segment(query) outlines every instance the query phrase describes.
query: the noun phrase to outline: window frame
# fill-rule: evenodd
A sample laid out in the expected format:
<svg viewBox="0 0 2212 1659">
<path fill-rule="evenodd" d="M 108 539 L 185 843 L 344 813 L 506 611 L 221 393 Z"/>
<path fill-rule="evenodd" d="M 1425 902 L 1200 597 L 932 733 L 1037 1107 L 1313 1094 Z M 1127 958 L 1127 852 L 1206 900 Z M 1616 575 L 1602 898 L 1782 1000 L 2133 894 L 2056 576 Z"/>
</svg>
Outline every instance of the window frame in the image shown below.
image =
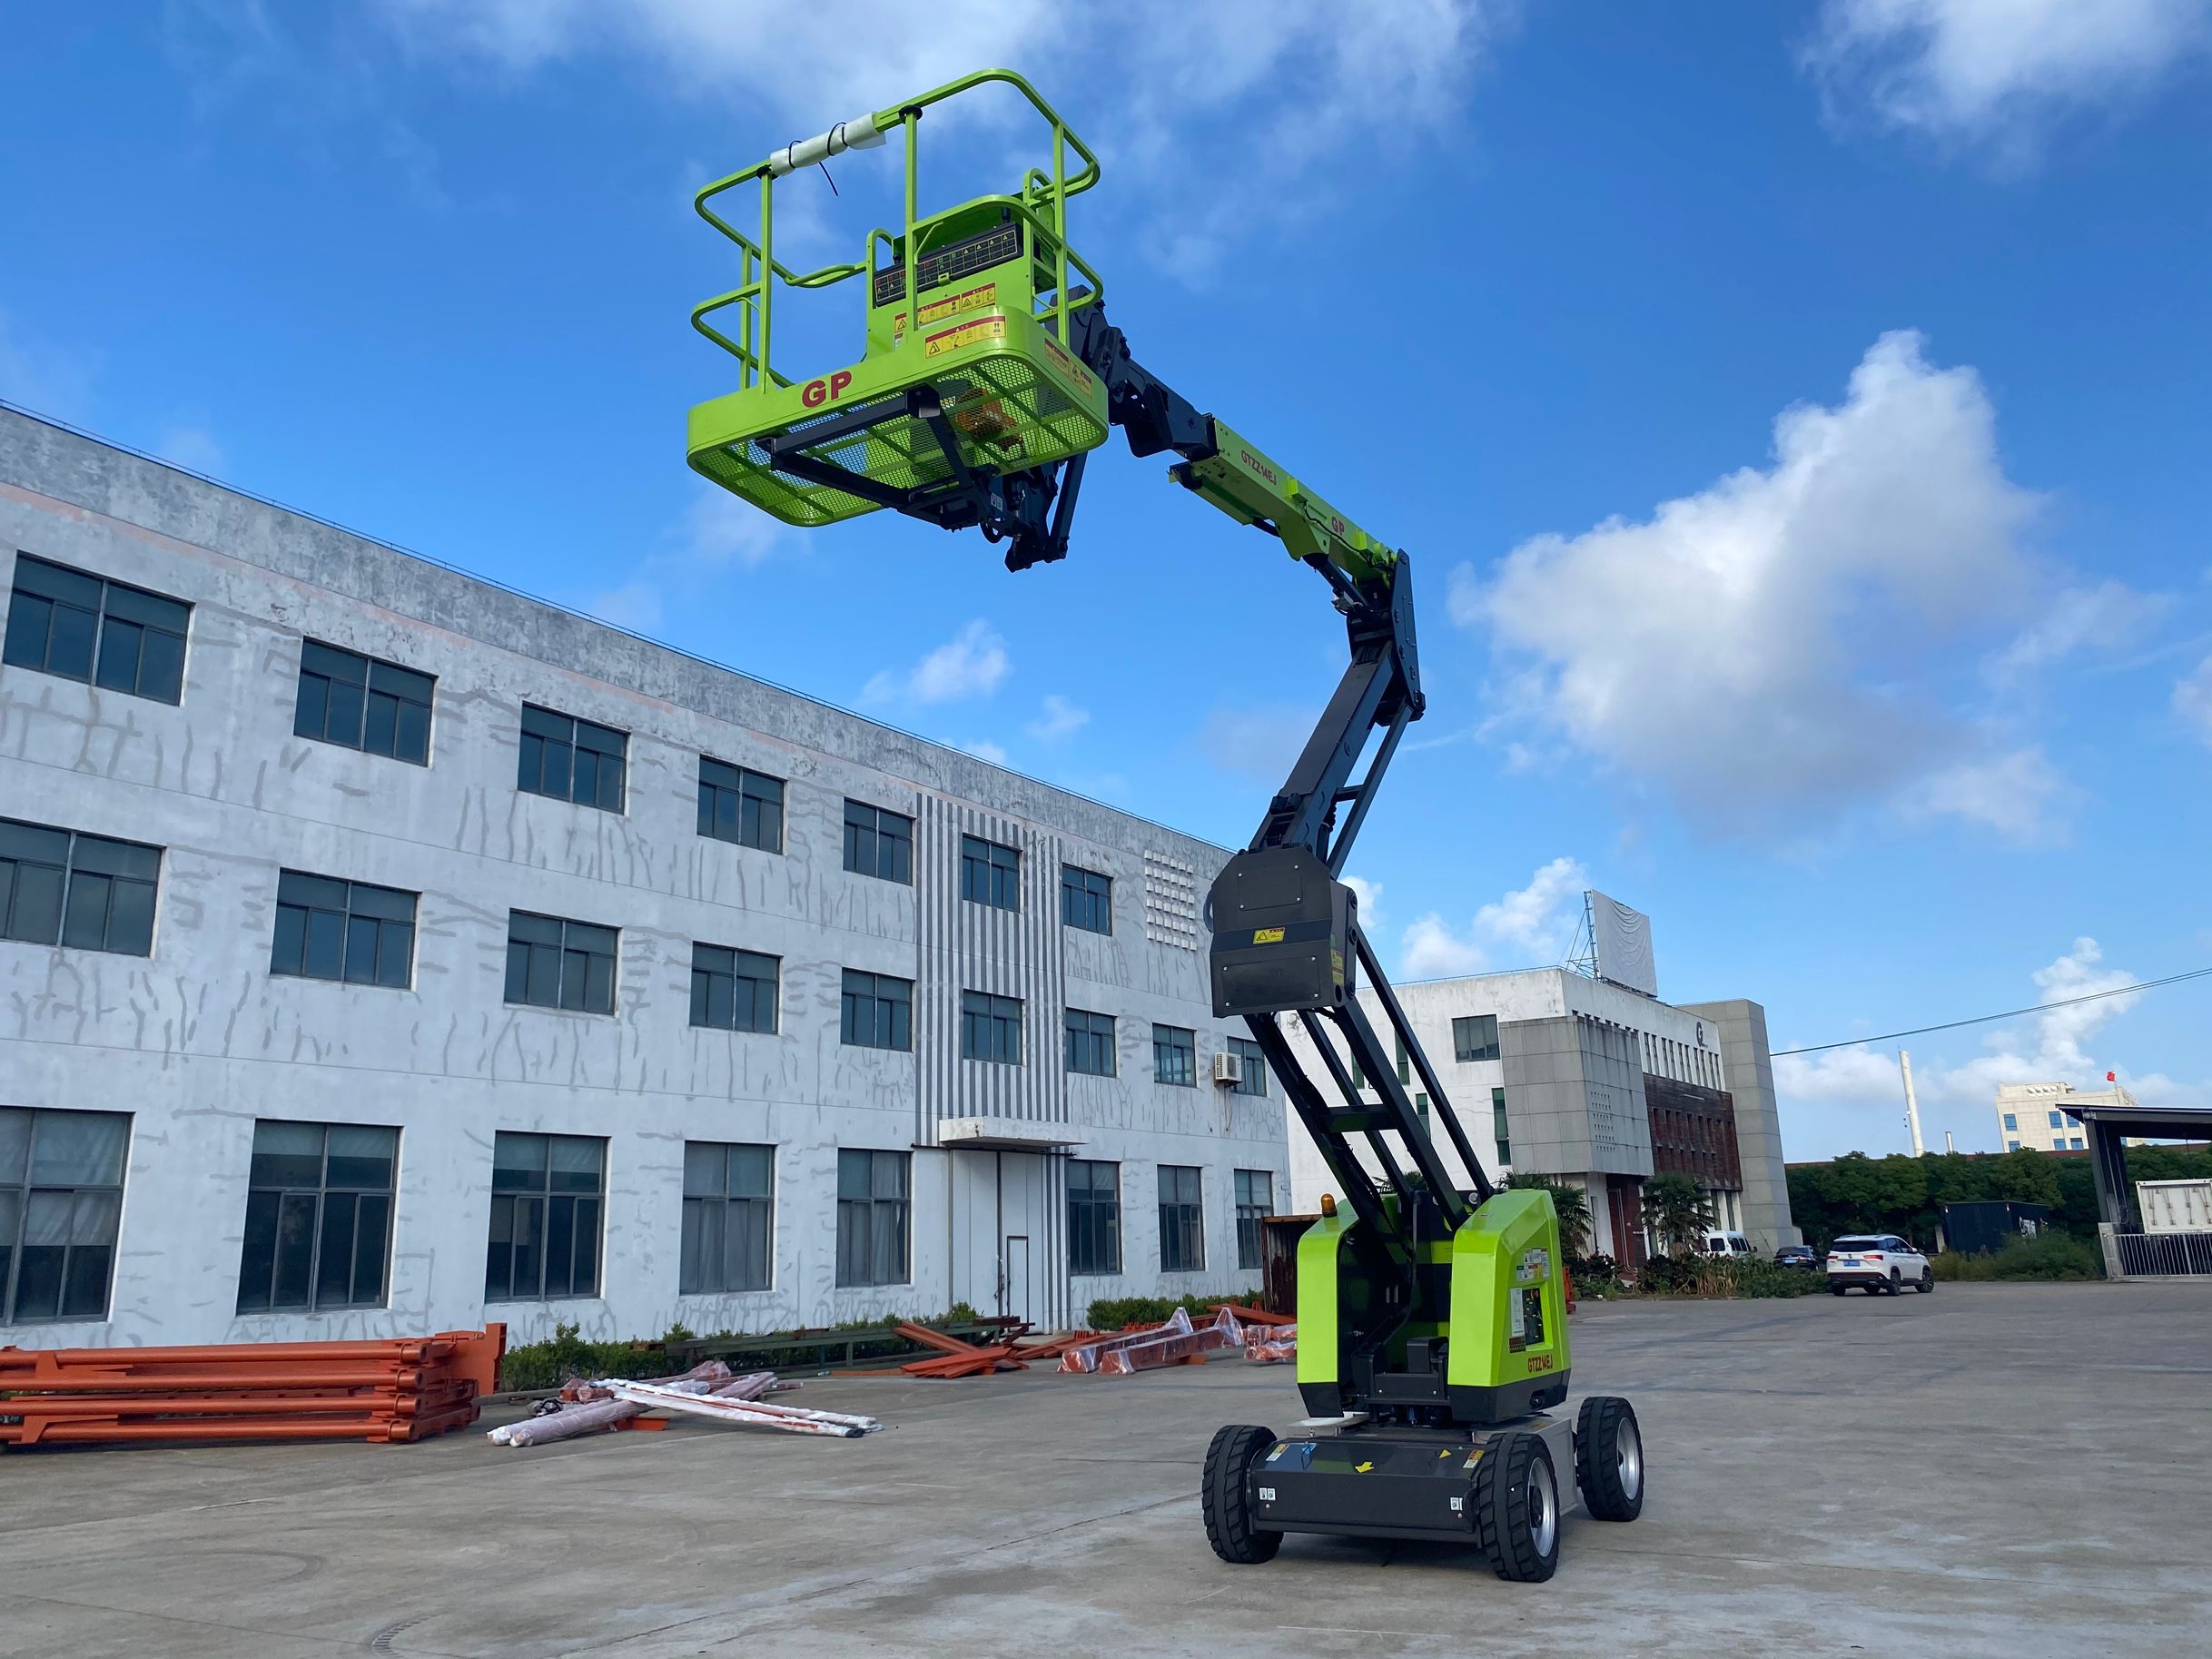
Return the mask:
<svg viewBox="0 0 2212 1659">
<path fill-rule="evenodd" d="M 0 817 L 0 938 L 35 945 L 151 958 L 158 913 L 164 847 L 12 817 Z M 51 884 L 52 936 L 23 917 L 26 869 L 54 873 L 41 886 Z M 127 893 L 134 911 L 122 920 L 134 941 L 143 920 L 143 948 L 113 942 L 118 926 L 117 897 Z M 87 943 L 80 934 L 95 902 L 98 906 L 99 943 Z M 59 863 L 54 862 L 53 846 L 37 847 L 38 841 L 60 838 Z M 47 906 L 43 892 L 35 899 L 41 918 Z M 86 854 L 110 868 L 91 867 L 83 856 Z M 150 864 L 151 874 L 140 874 L 131 865 Z"/>
<path fill-rule="evenodd" d="M 678 1275 L 678 1295 L 736 1295 L 765 1292 L 775 1288 L 775 1146 L 766 1143 L 686 1141 L 682 1191 Z M 741 1225 L 749 1237 L 757 1236 L 758 1283 L 729 1283 L 734 1225 Z M 718 1192 L 695 1191 L 695 1150 L 718 1154 L 721 1167 Z M 740 1153 L 762 1155 L 758 1162 L 765 1178 L 758 1191 L 737 1192 Z M 704 1268 L 709 1230 L 718 1243 L 714 1254 L 718 1271 L 709 1274 Z"/>
<path fill-rule="evenodd" d="M 1460 1063 L 1476 1063 L 1501 1059 L 1497 1016 L 1493 1013 L 1453 1017 L 1452 1032 L 1456 1060 Z M 1482 1034 L 1486 1024 L 1486 1038 Z"/>
<path fill-rule="evenodd" d="M 135 1129 L 133 1113 L 0 1105 L 0 1124 L 15 1115 L 23 1118 L 21 1169 L 13 1172 L 0 1162 L 0 1326 L 104 1322 L 112 1317 L 115 1263 L 120 1252 L 120 1220 Z M 114 1153 L 114 1180 L 35 1179 L 39 1129 L 44 1120 L 92 1117 L 120 1121 L 120 1141 Z M 21 1303 L 26 1251 L 56 1248 L 29 1243 L 35 1198 L 66 1202 L 68 1230 L 54 1278 L 54 1313 L 24 1313 Z M 79 1251 L 104 1251 L 96 1309 L 82 1299 L 71 1299 Z M 107 1238 L 78 1239 L 79 1229 L 87 1226 Z"/>
<path fill-rule="evenodd" d="M 630 734 L 534 703 L 522 703 L 518 747 L 518 791 L 622 815 L 627 812 L 627 744 Z M 578 755 L 588 751 L 595 757 L 590 772 L 592 785 L 589 798 L 578 795 L 578 787 L 586 769 L 578 765 Z M 550 754 L 557 744 L 560 749 L 562 783 L 558 788 L 547 786 Z M 614 764 L 610 791 L 605 762 L 610 755 Z M 533 722 L 542 728 L 565 726 L 567 730 L 532 729 Z M 581 741 L 588 733 L 594 740 L 588 745 Z"/>
<path fill-rule="evenodd" d="M 18 550 L 11 574 L 11 592 L 5 637 L 0 639 L 0 663 L 173 706 L 181 706 L 191 629 L 193 602 Z M 90 618 L 83 627 L 85 671 L 82 676 L 53 666 L 57 613 L 64 608 Z M 110 625 L 135 630 L 129 685 L 110 678 Z M 166 686 L 173 674 L 173 695 L 143 687 L 149 670 L 146 649 L 150 637 L 170 641 L 154 670 Z M 36 613 L 25 607 L 25 600 L 44 607 L 35 661 L 30 656 L 28 619 Z M 49 590 L 25 586 L 25 575 L 48 571 Z M 162 607 L 183 613 L 180 618 L 160 616 Z"/>
<path fill-rule="evenodd" d="M 1233 1179 L 1239 1271 L 1263 1269 L 1265 1254 L 1263 1221 L 1274 1212 L 1274 1171 L 1239 1168 L 1234 1170 Z M 1256 1181 L 1262 1196 L 1256 1198 L 1247 1196 Z"/>
<path fill-rule="evenodd" d="M 437 676 L 419 669 L 304 636 L 298 675 L 293 734 L 296 737 L 427 767 L 430 761 Z M 345 723 L 352 728 L 350 736 L 331 733 L 331 723 L 340 716 L 344 699 L 334 697 L 335 686 L 353 687 L 358 694 Z M 310 723 L 311 680 L 319 682 L 320 720 Z M 341 680 L 338 671 L 358 664 L 359 676 Z M 389 718 L 389 733 L 377 733 L 380 719 Z M 410 724 L 408 710 L 420 710 L 420 722 Z M 420 742 L 405 741 L 413 733 Z M 322 729 L 307 729 L 313 723 Z"/>
<path fill-rule="evenodd" d="M 1111 1078 L 1118 1075 L 1118 1022 L 1113 1015 L 1069 1007 L 1063 1011 L 1063 1068 L 1071 1074 Z M 1102 1057 L 1102 1064 L 1095 1066 L 1080 1062 L 1093 1056 Z"/>
<path fill-rule="evenodd" d="M 617 927 L 510 908 L 504 999 L 508 1006 L 538 1008 L 545 1011 L 614 1017 L 619 1011 L 621 929 Z M 571 945 L 571 929 L 607 935 L 605 1007 L 591 1004 L 594 964 L 603 953 L 590 948 L 597 941 L 586 940 L 581 946 Z M 547 1002 L 528 994 L 537 974 L 539 952 L 554 953 L 553 1001 Z M 558 935 L 552 940 L 518 938 L 518 922 L 553 925 Z M 568 1000 L 572 956 L 583 956 L 580 1000 L 573 1004 Z M 517 952 L 518 946 L 526 952 L 521 976 L 522 994 L 517 995 Z"/>
<path fill-rule="evenodd" d="M 279 874 L 269 973 L 273 976 L 387 989 L 411 990 L 416 945 L 420 938 L 420 893 L 282 867 Z M 312 971 L 318 916 L 336 916 L 338 971 L 335 974 Z M 371 903 L 382 903 L 385 897 L 406 900 L 406 918 L 355 909 L 356 894 L 375 895 Z M 342 908 L 332 910 L 305 899 L 309 882 L 343 888 Z M 395 980 L 385 976 L 388 933 L 405 935 L 396 949 L 400 958 L 401 976 Z M 354 975 L 356 939 L 367 937 L 370 971 L 364 978 Z M 300 913 L 295 950 L 289 958 L 299 965 L 287 965 L 287 911 Z M 286 897 L 288 884 L 295 896 Z"/>
<path fill-rule="evenodd" d="M 961 1006 L 961 1055 L 963 1060 L 996 1064 L 1020 1065 L 1023 1063 L 1023 1030 L 1026 1008 L 1022 1000 L 974 990 L 963 990 Z"/>
<path fill-rule="evenodd" d="M 557 1134 L 533 1131 L 496 1131 L 487 1237 L 486 1303 L 596 1299 L 603 1295 L 604 1258 L 603 1237 L 607 1211 L 608 1139 L 605 1137 Z M 531 1188 L 500 1183 L 500 1143 L 532 1139 L 543 1143 L 543 1158 L 537 1169 L 545 1184 Z M 597 1148 L 596 1185 L 591 1191 L 553 1190 L 555 1148 L 587 1146 Z M 551 1292 L 550 1243 L 556 1212 L 565 1210 L 569 1246 L 568 1288 Z M 521 1248 L 537 1251 L 537 1289 L 518 1289 L 515 1284 L 515 1252 Z M 535 1242 L 524 1246 L 515 1237 L 515 1217 L 529 1200 L 540 1203 Z M 588 1248 L 588 1288 L 577 1289 L 578 1250 Z M 495 1289 L 494 1266 L 502 1247 L 508 1251 L 505 1289 Z M 499 1236 L 501 1204 L 508 1205 L 509 1236 L 503 1247 Z M 588 1207 L 588 1226 L 578 1226 L 578 1215 Z M 511 1171 L 524 1167 L 515 1162 L 505 1167 Z"/>
<path fill-rule="evenodd" d="M 845 967 L 841 971 L 840 1044 L 894 1052 L 913 1052 L 913 1009 L 914 981 L 899 976 Z M 868 1007 L 865 1033 L 855 1016 L 864 1002 Z M 887 997 L 883 989 L 886 985 L 898 987 L 900 994 Z M 897 1039 L 890 1041 L 876 1041 L 879 1033 Z"/>
<path fill-rule="evenodd" d="M 912 1284 L 913 1269 L 912 1240 L 912 1153 L 903 1149 L 838 1148 L 836 1213 L 834 1282 L 838 1289 L 865 1289 Z M 895 1277 L 880 1277 L 878 1264 L 884 1252 L 878 1248 L 879 1221 L 886 1210 L 896 1211 L 890 1219 L 897 1256 Z M 887 1159 L 898 1170 L 897 1193 L 879 1193 L 878 1166 Z M 852 1185 L 865 1186 L 865 1197 L 846 1190 Z M 856 1180 L 853 1173 L 856 1169 L 865 1172 Z M 864 1258 L 865 1267 L 858 1266 L 858 1258 Z"/>
<path fill-rule="evenodd" d="M 1061 888 L 1062 925 L 1110 937 L 1113 934 L 1112 897 L 1113 879 L 1111 874 L 1062 862 Z"/>
<path fill-rule="evenodd" d="M 1265 1049 L 1254 1040 L 1232 1036 L 1226 1038 L 1229 1052 L 1239 1056 L 1241 1062 L 1239 1080 L 1232 1090 L 1233 1094 L 1263 1098 L 1269 1095 L 1269 1072 Z"/>
<path fill-rule="evenodd" d="M 1206 1270 L 1203 1179 L 1203 1166 L 1183 1166 L 1160 1163 L 1158 1169 L 1160 1273 L 1195 1273 Z M 1195 1259 L 1184 1259 L 1184 1249 L 1195 1241 Z M 1191 1196 L 1183 1196 L 1184 1175 L 1189 1175 Z M 1171 1252 L 1170 1238 L 1176 1242 Z"/>
<path fill-rule="evenodd" d="M 1152 1026 L 1154 1054 L 1154 1081 L 1160 1086 L 1197 1088 L 1198 1084 L 1196 1031 L 1155 1022 Z"/>
<path fill-rule="evenodd" d="M 911 815 L 846 796 L 843 824 L 843 868 L 847 872 L 910 886 L 913 885 L 914 818 Z M 895 832 L 885 832 L 886 819 L 900 826 Z M 888 873 L 883 866 L 887 861 L 894 867 Z"/>
<path fill-rule="evenodd" d="M 703 754 L 698 757 L 697 800 L 697 834 L 781 856 L 784 853 L 789 780 Z M 726 834 L 722 803 L 726 795 L 731 803 Z M 710 776 L 709 768 L 716 768 L 727 777 Z"/>
<path fill-rule="evenodd" d="M 1013 913 L 1021 912 L 1021 849 L 963 832 L 961 845 L 961 892 L 963 901 Z"/>
<path fill-rule="evenodd" d="M 692 1029 L 722 1031 L 745 1034 L 779 1034 L 782 958 L 739 947 L 694 941 L 691 965 L 689 1022 Z M 729 980 L 728 1021 L 713 1019 L 716 979 Z M 712 952 L 728 959 L 727 968 L 716 967 L 707 957 Z M 759 972 L 760 963 L 767 965 L 765 975 Z"/>
<path fill-rule="evenodd" d="M 1070 1275 L 1073 1277 L 1119 1277 L 1122 1271 L 1121 1164 L 1115 1160 L 1071 1159 L 1068 1160 L 1068 1223 Z M 1076 1171 L 1084 1170 L 1084 1185 L 1078 1187 Z M 1097 1171 L 1108 1171 L 1107 1179 L 1101 1185 Z"/>
<path fill-rule="evenodd" d="M 390 1268 L 396 1218 L 401 1129 L 398 1126 L 273 1119 L 255 1120 L 234 1310 L 237 1317 L 311 1313 L 389 1307 L 390 1293 Z M 390 1154 L 384 1184 L 332 1181 L 331 1131 L 377 1131 L 390 1136 Z M 261 1150 L 264 1127 L 312 1129 L 318 1135 L 316 1183 L 262 1180 L 260 1167 L 265 1156 L 272 1160 L 283 1154 Z M 302 1199 L 309 1209 L 303 1301 L 278 1301 L 286 1256 L 285 1216 Z M 352 1200 L 346 1241 L 348 1296 L 325 1300 L 323 1287 L 324 1251 L 330 1245 L 330 1200 L 341 1198 Z M 256 1248 L 256 1196 L 272 1193 L 269 1249 L 261 1302 L 248 1304 L 249 1271 Z M 374 1295 L 359 1296 L 364 1265 L 360 1247 L 360 1219 L 364 1200 L 382 1200 L 380 1242 L 376 1249 Z"/>
</svg>

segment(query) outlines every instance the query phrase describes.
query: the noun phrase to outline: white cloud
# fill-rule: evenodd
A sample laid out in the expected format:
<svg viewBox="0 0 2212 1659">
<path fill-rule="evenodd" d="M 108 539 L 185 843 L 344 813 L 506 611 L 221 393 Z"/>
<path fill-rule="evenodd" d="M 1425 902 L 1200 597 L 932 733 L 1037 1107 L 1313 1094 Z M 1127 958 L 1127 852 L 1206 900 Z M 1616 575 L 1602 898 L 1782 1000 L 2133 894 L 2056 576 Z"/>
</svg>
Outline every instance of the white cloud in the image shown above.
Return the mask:
<svg viewBox="0 0 2212 1659">
<path fill-rule="evenodd" d="M 1155 256 L 1185 275 L 1211 267 L 1231 238 L 1294 212 L 1315 212 L 1314 163 L 1349 150 L 1370 170 L 1447 126 L 1497 17 L 1515 9 L 1498 0 L 1377 0 L 1354 7 L 1328 0 L 1223 0 L 1196 7 L 1176 0 L 1132 0 L 1115 7 L 1058 7 L 1039 0 L 945 0 L 923 9 L 884 0 L 796 6 L 709 0 L 382 0 L 382 12 L 406 43 L 425 56 L 450 57 L 453 48 L 519 74 L 553 62 L 615 50 L 645 57 L 686 95 L 725 101 L 746 113 L 746 163 L 774 145 L 953 79 L 988 60 L 1028 67 L 1032 81 L 1104 150 L 1111 165 L 1142 174 Z M 1200 164 L 1200 157 L 1235 154 L 1233 168 Z M 1105 67 L 1080 80 L 1068 72 L 1087 64 Z"/>
<path fill-rule="evenodd" d="M 1416 919 L 1401 936 L 1399 972 L 1408 979 L 1442 977 L 1486 972 L 1497 958 L 1509 966 L 1557 963 L 1569 949 L 1580 913 L 1580 897 L 1589 880 L 1580 862 L 1562 855 L 1537 868 L 1527 884 L 1480 907 L 1466 933 L 1457 932 L 1439 913 L 1430 912 Z"/>
<path fill-rule="evenodd" d="M 2212 37 L 2212 0 L 1828 0 L 1807 58 L 1838 114 L 1940 139 L 1992 143 L 2018 157 L 2030 152 L 2042 126 L 2072 110 L 2117 104 L 2141 94 L 2203 54 Z"/>
<path fill-rule="evenodd" d="M 1012 668 L 1004 641 L 983 619 L 971 620 L 950 640 L 928 652 L 911 670 L 904 674 L 884 670 L 871 677 L 863 692 L 864 700 L 875 703 L 903 701 L 922 704 L 937 704 L 992 695 Z"/>
<path fill-rule="evenodd" d="M 643 635 L 650 635 L 659 628 L 665 615 L 663 598 L 657 585 L 640 578 L 588 598 L 582 609 L 612 626 Z"/>
<path fill-rule="evenodd" d="M 1991 682 L 2003 688 L 2081 653 L 2112 654 L 2124 650 L 2140 640 L 2170 603 L 2166 597 L 2141 593 L 2109 579 L 2093 588 L 2069 588 L 2052 596 L 2044 607 L 2044 614 L 1989 660 L 1985 669 Z"/>
<path fill-rule="evenodd" d="M 2191 674 L 2176 684 L 2172 697 L 2173 711 L 2191 733 L 2208 746 L 2212 746 L 2212 657 L 2207 657 Z"/>
<path fill-rule="evenodd" d="M 1010 763 L 1006 749 L 997 744 L 985 740 L 978 740 L 962 746 L 967 753 L 1000 766 L 1005 766 Z"/>
<path fill-rule="evenodd" d="M 1384 913 L 1381 903 L 1384 884 L 1358 875 L 1347 875 L 1344 882 L 1354 893 L 1357 904 L 1357 914 L 1361 926 L 1371 937 L 1384 926 Z"/>
<path fill-rule="evenodd" d="M 2106 1027 L 2141 1002 L 2141 993 L 2124 993 L 2068 1007 L 2043 1007 L 2025 1028 L 2001 1028 L 1983 1040 L 1983 1053 L 1956 1063 L 1923 1052 L 1913 1059 L 1915 1084 L 1931 1140 L 1940 1147 L 1942 1121 L 1946 1116 L 1968 1150 L 1987 1145 L 1994 1135 L 1993 1101 L 2000 1083 L 2061 1081 L 2086 1091 L 2105 1088 L 2105 1071 L 2115 1071 L 2123 1083 L 2148 1101 L 2180 1103 L 2198 1093 L 2158 1072 L 2132 1073 L 2122 1060 L 2098 1057 L 2095 1042 Z M 1902 1112 L 1901 1078 L 1895 1052 L 1858 1045 L 1809 1055 L 1779 1055 L 1773 1062 L 1778 1096 L 1792 1111 L 1824 1109 L 1838 1121 L 1854 1125 L 1865 1110 Z M 2136 983 L 2137 975 L 2106 963 L 2098 942 L 2085 935 L 2031 976 L 2043 1002 L 2049 1003 Z"/>
<path fill-rule="evenodd" d="M 2028 747 L 1978 761 L 1960 763 L 1932 773 L 1901 798 L 1899 805 L 1906 815 L 1928 818 L 1950 817 L 1990 830 L 2003 839 L 2019 845 L 2039 844 L 2059 838 L 2064 809 L 2079 797 L 2079 792 L 2063 779 L 2050 765 L 2040 747 Z"/>
<path fill-rule="evenodd" d="M 1202 753 L 1221 770 L 1278 787 L 1289 775 L 1312 731 L 1314 717 L 1312 712 L 1282 704 L 1252 708 L 1217 708 L 1209 715 L 1196 739 Z"/>
<path fill-rule="evenodd" d="M 1050 694 L 1045 697 L 1039 716 L 1024 726 L 1029 735 L 1042 742 L 1054 742 L 1071 736 L 1090 721 L 1090 713 L 1060 694 Z"/>
<path fill-rule="evenodd" d="M 677 538 L 685 562 L 698 567 L 754 568 L 787 542 L 782 524 L 726 489 L 703 483 L 684 519 Z"/>
<path fill-rule="evenodd" d="M 1958 707 L 1951 665 L 2023 628 L 2039 642 L 2016 647 L 2019 661 L 2043 660 L 2059 647 L 2041 601 L 2054 585 L 2023 543 L 2038 499 L 2003 474 L 1990 402 L 1972 369 L 1932 367 L 1916 332 L 1886 333 L 1864 355 L 1840 406 L 1797 405 L 1776 419 L 1772 465 L 1732 472 L 1700 493 L 1665 502 L 1640 523 L 1613 518 L 1578 536 L 1544 535 L 1520 546 L 1482 577 L 1465 565 L 1454 572 L 1449 609 L 1457 622 L 1490 632 L 1501 652 L 1505 711 L 1486 735 L 1563 738 L 1624 775 L 1655 783 L 1694 817 L 1734 834 L 1773 834 L 1864 801 L 1994 824 L 1990 785 L 2009 777 L 2021 791 L 2002 821 L 2010 834 L 2039 827 L 2028 811 L 2062 799 L 2045 762 Z"/>
</svg>

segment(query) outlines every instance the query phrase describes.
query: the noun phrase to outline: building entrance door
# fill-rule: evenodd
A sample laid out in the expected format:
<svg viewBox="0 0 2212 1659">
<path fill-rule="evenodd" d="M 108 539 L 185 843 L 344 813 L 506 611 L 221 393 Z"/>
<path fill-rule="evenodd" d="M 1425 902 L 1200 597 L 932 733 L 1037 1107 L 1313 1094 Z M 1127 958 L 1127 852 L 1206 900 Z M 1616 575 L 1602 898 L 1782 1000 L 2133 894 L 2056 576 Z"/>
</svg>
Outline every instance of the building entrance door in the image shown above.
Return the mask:
<svg viewBox="0 0 2212 1659">
<path fill-rule="evenodd" d="M 1028 1320 L 1032 1318 L 1030 1239 L 1023 1235 L 1009 1235 L 1004 1239 L 999 1312 L 1002 1315 Z"/>
</svg>

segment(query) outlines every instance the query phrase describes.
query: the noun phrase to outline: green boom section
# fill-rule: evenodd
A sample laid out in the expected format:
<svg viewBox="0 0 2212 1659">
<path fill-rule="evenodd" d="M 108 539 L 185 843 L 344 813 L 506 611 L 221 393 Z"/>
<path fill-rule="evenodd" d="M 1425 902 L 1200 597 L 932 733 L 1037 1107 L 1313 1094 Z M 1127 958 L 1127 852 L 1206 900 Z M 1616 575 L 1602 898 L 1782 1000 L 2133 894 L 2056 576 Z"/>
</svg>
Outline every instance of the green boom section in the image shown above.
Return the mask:
<svg viewBox="0 0 2212 1659">
<path fill-rule="evenodd" d="M 1451 1244 L 1450 1318 L 1447 1381 L 1452 1387 L 1500 1387 L 1521 1382 L 1565 1376 L 1570 1363 L 1557 1220 L 1550 1194 L 1539 1189 L 1508 1189 L 1491 1197 L 1456 1231 Z"/>
<path fill-rule="evenodd" d="M 1225 423 L 1214 420 L 1215 456 L 1177 466 L 1170 474 L 1227 515 L 1244 524 L 1264 523 L 1277 531 L 1290 557 L 1301 560 L 1317 556 L 1326 558 L 1361 585 L 1387 575 L 1398 559 L 1397 552 L 1365 531 Z"/>
</svg>

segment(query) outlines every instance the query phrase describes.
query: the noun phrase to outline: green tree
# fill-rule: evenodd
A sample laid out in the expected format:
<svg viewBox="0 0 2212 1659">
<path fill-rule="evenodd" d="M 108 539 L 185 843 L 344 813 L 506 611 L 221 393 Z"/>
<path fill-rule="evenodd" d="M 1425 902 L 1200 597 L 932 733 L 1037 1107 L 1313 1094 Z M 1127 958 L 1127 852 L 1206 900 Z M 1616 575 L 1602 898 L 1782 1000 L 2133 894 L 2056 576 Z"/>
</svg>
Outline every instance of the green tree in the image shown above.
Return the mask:
<svg viewBox="0 0 2212 1659">
<path fill-rule="evenodd" d="M 1684 1245 L 1696 1242 L 1713 1221 L 1712 1197 L 1692 1178 L 1676 1172 L 1656 1175 L 1644 1185 L 1642 1202 L 1643 1222 L 1659 1241 L 1664 1253 L 1674 1256 Z"/>
<path fill-rule="evenodd" d="M 1550 1193 L 1557 1217 L 1562 1251 L 1571 1258 L 1587 1257 L 1593 1238 L 1593 1221 L 1586 1194 L 1583 1189 L 1535 1173 L 1518 1171 L 1508 1178 L 1506 1185 L 1508 1189 L 1542 1190 Z"/>
</svg>

